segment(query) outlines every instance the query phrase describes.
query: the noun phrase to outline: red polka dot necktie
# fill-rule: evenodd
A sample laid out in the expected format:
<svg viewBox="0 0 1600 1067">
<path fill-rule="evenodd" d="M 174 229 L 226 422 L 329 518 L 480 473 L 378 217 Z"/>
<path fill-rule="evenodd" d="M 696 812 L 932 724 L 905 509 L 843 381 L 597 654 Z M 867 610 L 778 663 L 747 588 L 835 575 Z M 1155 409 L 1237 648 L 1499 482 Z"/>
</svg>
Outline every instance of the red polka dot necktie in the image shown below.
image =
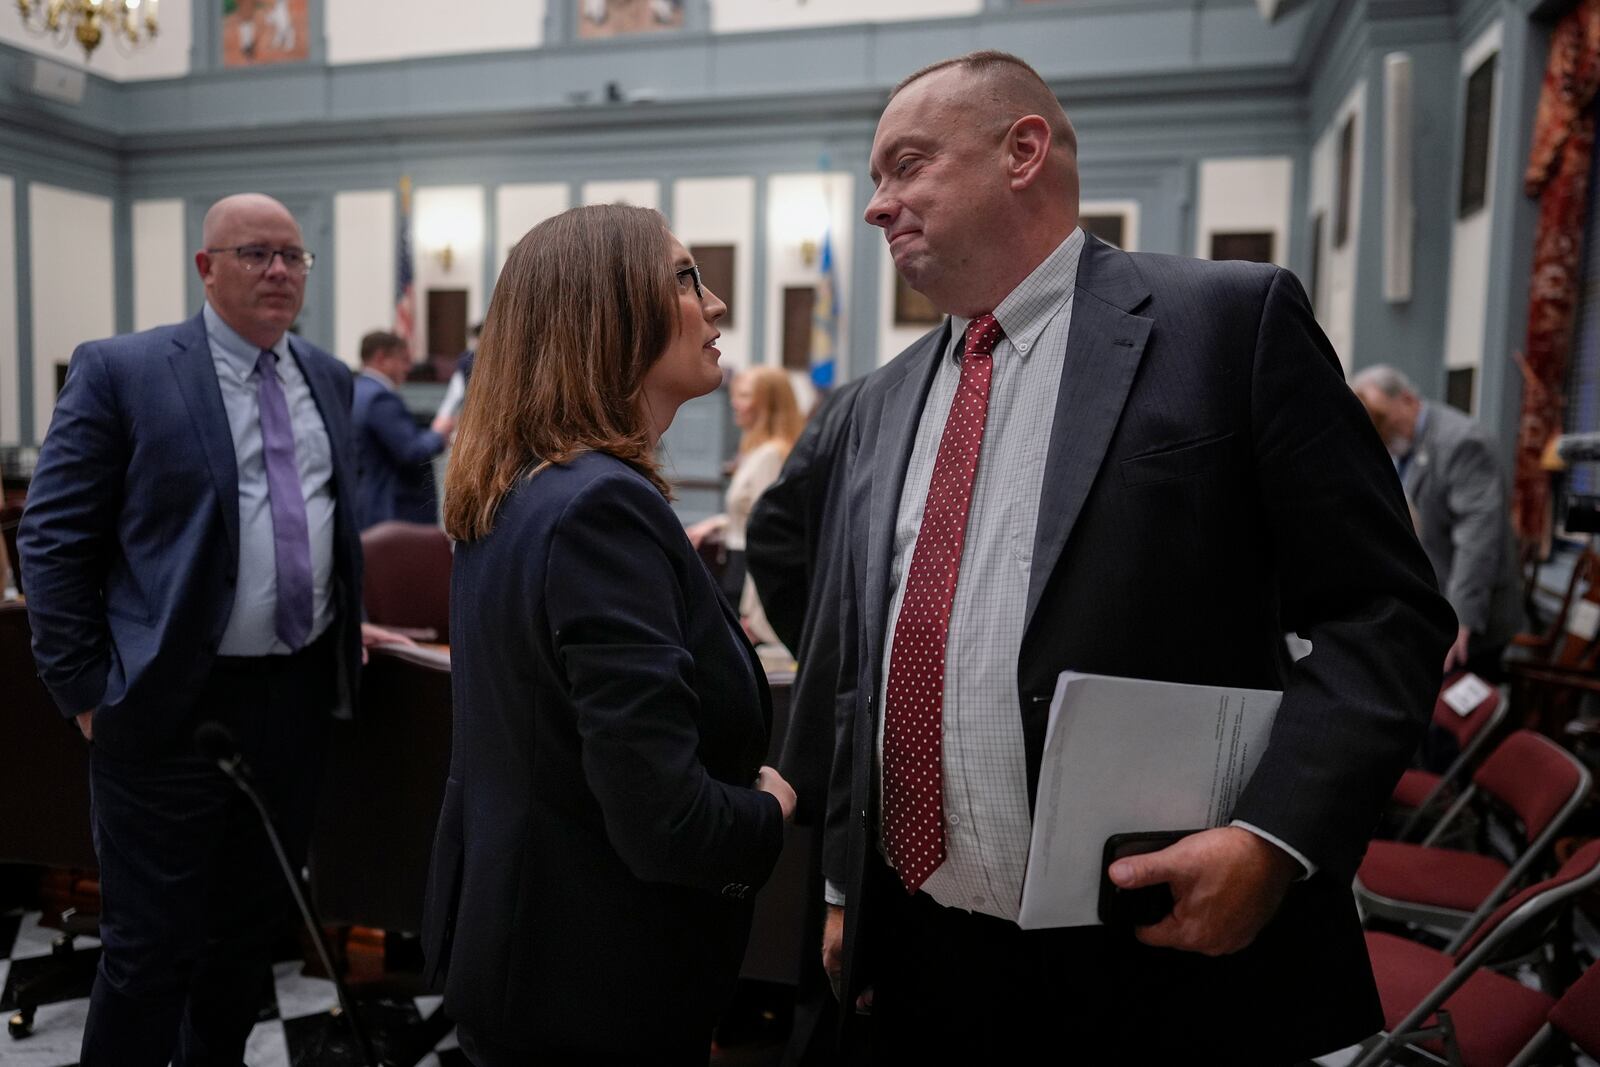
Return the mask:
<svg viewBox="0 0 1600 1067">
<path fill-rule="evenodd" d="M 969 511 L 988 410 L 994 347 L 1004 334 L 994 316 L 987 313 L 971 321 L 966 335 L 959 382 L 941 437 L 893 637 L 886 697 L 883 772 L 884 838 L 889 857 L 908 893 L 914 893 L 946 858 L 942 793 L 942 713 L 947 638 Z"/>
</svg>

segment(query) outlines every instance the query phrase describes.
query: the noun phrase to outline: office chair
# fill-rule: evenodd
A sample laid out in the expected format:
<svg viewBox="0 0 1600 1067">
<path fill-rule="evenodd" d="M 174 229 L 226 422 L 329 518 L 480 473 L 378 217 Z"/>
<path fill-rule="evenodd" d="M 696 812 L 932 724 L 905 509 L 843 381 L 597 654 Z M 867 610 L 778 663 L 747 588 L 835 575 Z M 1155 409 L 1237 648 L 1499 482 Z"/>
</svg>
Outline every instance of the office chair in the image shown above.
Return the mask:
<svg viewBox="0 0 1600 1067">
<path fill-rule="evenodd" d="M 363 604 L 368 621 L 400 633 L 417 641 L 449 644 L 449 595 L 452 552 L 448 537 L 436 526 L 395 521 L 376 524 L 361 534 L 364 561 Z"/>
</svg>

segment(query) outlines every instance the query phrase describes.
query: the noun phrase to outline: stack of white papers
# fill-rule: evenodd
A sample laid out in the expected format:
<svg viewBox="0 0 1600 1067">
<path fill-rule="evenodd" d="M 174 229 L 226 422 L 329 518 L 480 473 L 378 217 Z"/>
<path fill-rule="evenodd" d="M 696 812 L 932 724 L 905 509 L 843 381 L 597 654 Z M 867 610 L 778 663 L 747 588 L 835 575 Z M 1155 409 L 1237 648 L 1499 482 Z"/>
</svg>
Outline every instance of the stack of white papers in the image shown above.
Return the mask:
<svg viewBox="0 0 1600 1067">
<path fill-rule="evenodd" d="M 1105 841 L 1114 834 L 1224 826 L 1267 744 L 1281 692 L 1188 685 L 1065 672 L 1059 677 L 1046 737 L 1019 920 L 1024 929 L 1095 925 Z"/>
</svg>

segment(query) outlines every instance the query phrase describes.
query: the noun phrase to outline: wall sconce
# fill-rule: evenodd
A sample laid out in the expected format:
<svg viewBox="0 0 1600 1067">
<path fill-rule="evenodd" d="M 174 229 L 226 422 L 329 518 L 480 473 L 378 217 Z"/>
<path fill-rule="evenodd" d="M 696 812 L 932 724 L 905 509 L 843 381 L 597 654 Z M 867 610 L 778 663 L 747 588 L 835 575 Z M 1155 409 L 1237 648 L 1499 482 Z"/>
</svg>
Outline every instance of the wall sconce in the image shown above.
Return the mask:
<svg viewBox="0 0 1600 1067">
<path fill-rule="evenodd" d="M 428 195 L 430 191 L 424 189 L 424 195 L 419 196 L 416 227 L 417 245 L 444 274 L 451 274 L 458 258 L 466 265 L 481 253 L 483 222 L 481 212 L 471 195 L 464 196 L 453 193 Z"/>
<path fill-rule="evenodd" d="M 819 174 L 816 187 L 786 198 L 775 219 L 775 237 L 781 245 L 794 249 L 804 267 L 813 269 L 818 261 L 822 237 L 829 229 L 832 221 L 826 188 Z"/>
</svg>

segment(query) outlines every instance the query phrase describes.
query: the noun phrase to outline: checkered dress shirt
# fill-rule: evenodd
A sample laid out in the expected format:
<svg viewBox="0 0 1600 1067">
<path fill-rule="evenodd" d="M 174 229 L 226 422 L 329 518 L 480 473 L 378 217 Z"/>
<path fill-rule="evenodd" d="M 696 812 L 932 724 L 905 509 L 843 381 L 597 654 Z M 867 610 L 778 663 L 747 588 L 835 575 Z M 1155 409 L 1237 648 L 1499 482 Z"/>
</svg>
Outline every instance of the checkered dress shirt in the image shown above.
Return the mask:
<svg viewBox="0 0 1600 1067">
<path fill-rule="evenodd" d="M 1016 919 L 1031 830 L 1017 676 L 1032 555 L 1048 447 L 1064 362 L 1083 232 L 1077 229 L 992 312 L 1006 334 L 995 349 L 987 422 L 974 486 L 946 650 L 943 716 L 944 801 L 947 858 L 921 887 L 941 904 Z M 920 418 L 897 514 L 891 576 L 894 593 L 888 619 L 878 706 L 885 707 L 889 657 L 939 442 L 959 382 L 961 343 L 969 320 L 953 317 L 950 344 L 941 360 Z M 876 748 L 881 775 L 882 718 Z"/>
</svg>

